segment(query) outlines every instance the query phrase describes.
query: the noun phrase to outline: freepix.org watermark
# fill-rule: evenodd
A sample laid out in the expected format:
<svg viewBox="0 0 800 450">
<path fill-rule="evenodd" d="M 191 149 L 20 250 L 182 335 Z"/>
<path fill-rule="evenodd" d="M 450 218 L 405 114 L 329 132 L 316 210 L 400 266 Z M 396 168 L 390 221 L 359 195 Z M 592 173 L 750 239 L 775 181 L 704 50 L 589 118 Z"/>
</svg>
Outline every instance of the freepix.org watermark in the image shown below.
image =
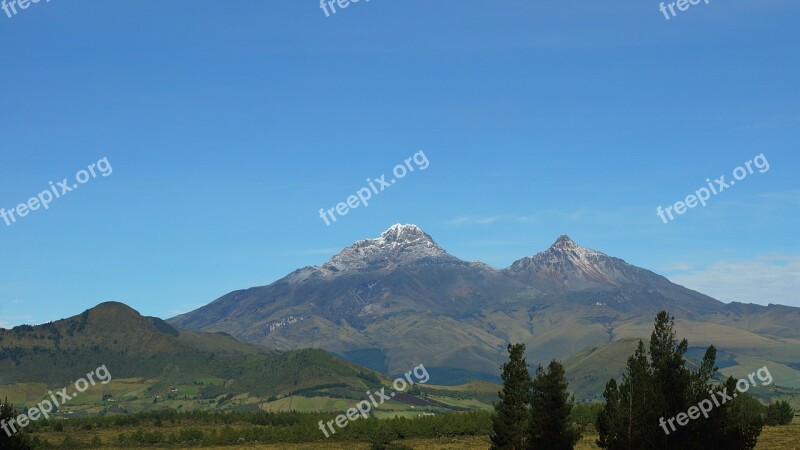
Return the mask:
<svg viewBox="0 0 800 450">
<path fill-rule="evenodd" d="M 338 428 L 343 429 L 352 421 L 358 420 L 359 415 L 365 420 L 374 406 L 376 408 L 385 402 L 396 396 L 396 392 L 403 392 L 407 387 L 412 386 L 416 383 L 423 384 L 429 382 L 430 376 L 422 363 L 413 369 L 405 373 L 403 377 L 398 377 L 392 384 L 394 391 L 386 395 L 386 388 L 382 388 L 374 393 L 367 391 L 367 395 L 370 400 L 363 400 L 357 403 L 355 408 L 348 409 L 345 414 L 341 414 L 326 423 L 321 420 L 319 422 L 319 428 L 327 439 L 332 434 L 336 434 L 333 424 L 335 423 Z M 412 379 L 412 373 L 415 379 Z"/>
<path fill-rule="evenodd" d="M 36 211 L 42 208 L 46 210 L 50 208 L 50 203 L 60 198 L 100 175 L 106 177 L 112 174 L 113 170 L 106 156 L 95 163 L 90 164 L 87 169 L 83 169 L 77 172 L 75 176 L 75 182 L 70 185 L 68 177 L 56 183 L 49 181 L 49 188 L 28 199 L 27 202 L 21 203 L 14 208 L 7 210 L 4 208 L 0 209 L 0 216 L 8 227 L 19 219 L 25 217 L 31 212 Z"/>
<path fill-rule="evenodd" d="M 338 5 L 340 9 L 346 9 L 352 3 L 357 3 L 361 0 L 320 0 L 320 7 L 327 17 L 331 17 L 331 12 L 328 11 L 330 10 L 335 15 L 337 11 L 335 6 Z M 364 0 L 365 2 L 369 2 L 371 0 Z"/>
<path fill-rule="evenodd" d="M 105 365 L 103 365 L 88 373 L 85 378 L 78 379 L 74 384 L 74 391 L 68 393 L 68 386 L 56 392 L 48 391 L 50 398 L 44 400 L 28 410 L 26 414 L 22 414 L 8 421 L 5 419 L 0 422 L 0 426 L 6 433 L 10 437 L 27 427 L 30 423 L 44 417 L 46 420 L 54 410 L 68 401 L 76 397 L 80 393 L 84 392 L 99 381 L 103 385 L 108 384 L 111 380 L 111 375 Z"/>
<path fill-rule="evenodd" d="M 684 200 L 675 203 L 664 208 L 657 206 L 657 214 L 662 220 L 664 224 L 669 223 L 665 214 L 669 217 L 669 221 L 674 220 L 673 212 L 678 215 L 684 214 L 687 210 L 695 207 L 699 204 L 705 207 L 713 192 L 714 196 L 735 185 L 737 181 L 741 181 L 751 174 L 755 173 L 754 166 L 760 174 L 768 171 L 770 166 L 764 154 L 762 153 L 753 159 L 734 169 L 732 174 L 734 179 L 727 182 L 724 174 L 712 182 L 708 177 L 706 180 L 708 187 L 701 187 L 692 194 L 688 195 Z"/>
<path fill-rule="evenodd" d="M 429 161 L 423 150 L 420 151 L 403 161 L 405 163 L 398 164 L 393 168 L 392 173 L 394 177 L 387 181 L 386 179 L 387 175 L 382 175 L 374 180 L 367 178 L 368 187 L 364 187 L 358 190 L 354 195 L 350 195 L 345 202 L 340 202 L 333 208 L 319 210 L 319 215 L 328 227 L 337 220 L 336 214 L 343 216 L 347 214 L 351 210 L 363 205 L 368 207 L 368 201 L 374 196 L 379 194 L 389 187 L 415 170 L 415 166 L 421 170 L 426 170 L 429 166 Z"/>
<path fill-rule="evenodd" d="M 682 12 L 688 10 L 689 7 L 697 5 L 702 2 L 700 0 L 678 0 L 675 2 L 666 3 L 668 4 L 666 6 L 664 2 L 660 2 L 659 9 L 664 15 L 666 20 L 669 20 L 677 15 L 675 8 Z M 710 0 L 701 0 L 706 4 L 706 5 L 710 3 Z M 669 9 L 669 14 L 667 13 L 667 9 Z"/>
<path fill-rule="evenodd" d="M 41 0 L 2 0 L 0 3 L 0 7 L 7 15 L 9 19 L 18 14 L 17 6 L 21 10 L 25 10 L 33 4 L 38 4 Z M 50 2 L 50 0 L 45 0 L 45 2 Z"/>
<path fill-rule="evenodd" d="M 736 385 L 736 392 L 729 395 L 725 386 L 721 391 L 708 391 L 712 398 L 702 400 L 695 406 L 690 407 L 686 412 L 682 412 L 677 415 L 665 421 L 664 417 L 659 418 L 659 423 L 667 436 L 671 433 L 667 427 L 667 423 L 673 432 L 677 430 L 674 424 L 676 420 L 679 426 L 686 426 L 691 418 L 693 420 L 699 418 L 701 414 L 707 419 L 711 410 L 715 407 L 719 407 L 732 400 L 738 396 L 738 393 L 744 393 L 748 391 L 751 386 L 756 386 L 756 382 L 755 377 L 757 376 L 763 387 L 772 384 L 773 380 L 768 368 L 765 366 L 750 374 L 747 378 L 743 378 L 738 381 Z"/>
</svg>

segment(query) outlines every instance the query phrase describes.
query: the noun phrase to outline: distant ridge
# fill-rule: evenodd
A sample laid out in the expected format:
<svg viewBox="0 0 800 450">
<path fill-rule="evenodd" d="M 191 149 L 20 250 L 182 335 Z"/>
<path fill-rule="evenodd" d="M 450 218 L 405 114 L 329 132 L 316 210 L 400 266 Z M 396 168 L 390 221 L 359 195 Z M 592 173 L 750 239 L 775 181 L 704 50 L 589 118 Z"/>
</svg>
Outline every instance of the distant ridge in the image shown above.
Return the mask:
<svg viewBox="0 0 800 450">
<path fill-rule="evenodd" d="M 54 387 L 66 384 L 101 365 L 106 365 L 114 379 L 142 379 L 144 384 L 154 388 L 153 394 L 168 395 L 171 386 L 196 384 L 198 380 L 219 379 L 226 382 L 220 393 L 260 395 L 266 397 L 323 384 L 338 383 L 360 392 L 367 386 L 360 378 L 369 371 L 338 359 L 321 350 L 308 350 L 280 353 L 239 341 L 228 335 L 179 330 L 161 319 L 142 316 L 127 305 L 117 302 L 106 302 L 73 317 L 38 326 L 21 326 L 8 330 L 0 330 L 0 384 L 19 383 L 42 383 Z"/>
</svg>

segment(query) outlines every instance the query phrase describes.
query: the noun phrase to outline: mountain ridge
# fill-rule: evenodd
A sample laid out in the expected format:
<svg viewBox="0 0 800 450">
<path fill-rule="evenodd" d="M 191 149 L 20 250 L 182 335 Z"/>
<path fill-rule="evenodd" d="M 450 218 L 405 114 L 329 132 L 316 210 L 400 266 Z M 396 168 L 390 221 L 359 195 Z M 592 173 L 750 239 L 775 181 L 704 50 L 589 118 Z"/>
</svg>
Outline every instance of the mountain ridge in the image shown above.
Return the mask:
<svg viewBox="0 0 800 450">
<path fill-rule="evenodd" d="M 697 323 L 712 323 L 727 333 L 731 353 L 746 352 L 748 360 L 765 357 L 742 343 L 755 340 L 775 345 L 767 356 L 784 365 L 800 359 L 800 353 L 786 348 L 800 337 L 800 309 L 788 307 L 786 314 L 770 313 L 768 307 L 728 305 L 708 296 L 676 284 L 662 276 L 596 250 L 582 247 L 563 234 L 546 250 L 520 259 L 503 269 L 495 269 L 480 262 L 466 262 L 444 251 L 430 236 L 415 225 L 396 224 L 376 238 L 357 241 L 322 265 L 302 268 L 270 284 L 232 292 L 196 310 L 167 320 L 172 326 L 205 331 L 224 331 L 244 341 L 282 350 L 303 347 L 319 347 L 341 355 L 368 354 L 384 359 L 387 373 L 424 362 L 429 369 L 443 373 L 465 373 L 476 378 L 496 377 L 507 342 L 525 342 L 529 349 L 529 362 L 542 362 L 552 358 L 564 359 L 588 347 L 628 338 L 648 337 L 642 334 L 658 310 L 667 309 L 680 322 L 696 328 Z M 693 341 L 711 340 L 700 332 L 695 332 Z M 766 317 L 776 320 L 767 324 Z"/>
<path fill-rule="evenodd" d="M 239 408 L 236 404 L 224 403 L 236 396 L 253 404 L 266 403 L 299 391 L 315 391 L 321 399 L 327 395 L 324 386 L 337 385 L 340 395 L 357 396 L 381 380 L 380 375 L 318 349 L 278 352 L 243 342 L 227 334 L 196 332 L 175 328 L 159 318 L 143 316 L 127 305 L 117 302 L 105 302 L 72 317 L 36 326 L 22 325 L 9 330 L 0 329 L 0 390 L 28 394 L 18 402 L 35 402 L 44 397 L 47 391 L 65 385 L 102 364 L 111 373 L 112 381 L 100 391 L 88 393 L 80 399 L 88 411 L 98 411 L 98 405 L 117 406 L 116 412 L 150 410 L 157 404 L 185 410 Z M 105 392 L 113 392 L 116 399 L 112 405 L 102 403 Z"/>
</svg>

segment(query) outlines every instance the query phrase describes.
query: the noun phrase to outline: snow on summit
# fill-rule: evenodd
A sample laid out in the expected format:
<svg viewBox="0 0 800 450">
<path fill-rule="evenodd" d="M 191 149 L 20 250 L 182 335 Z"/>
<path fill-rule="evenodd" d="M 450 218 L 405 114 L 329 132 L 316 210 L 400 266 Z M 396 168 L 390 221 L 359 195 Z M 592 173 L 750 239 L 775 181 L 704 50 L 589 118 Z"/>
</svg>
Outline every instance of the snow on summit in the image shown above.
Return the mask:
<svg viewBox="0 0 800 450">
<path fill-rule="evenodd" d="M 395 224 L 383 232 L 376 238 L 361 240 L 345 249 L 322 266 L 322 270 L 331 274 L 356 270 L 378 270 L 394 266 L 421 263 L 443 263 L 447 262 L 460 263 L 460 260 L 450 255 L 435 243 L 431 237 L 415 224 Z"/>
</svg>

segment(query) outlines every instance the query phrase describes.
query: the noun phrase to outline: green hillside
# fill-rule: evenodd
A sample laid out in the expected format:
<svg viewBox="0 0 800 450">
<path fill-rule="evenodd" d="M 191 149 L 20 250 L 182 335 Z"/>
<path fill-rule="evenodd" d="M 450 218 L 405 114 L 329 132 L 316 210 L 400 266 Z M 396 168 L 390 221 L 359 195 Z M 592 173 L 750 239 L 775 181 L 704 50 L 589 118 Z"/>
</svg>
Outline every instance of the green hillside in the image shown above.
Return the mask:
<svg viewBox="0 0 800 450">
<path fill-rule="evenodd" d="M 102 304 L 77 316 L 39 326 L 22 326 L 9 330 L 0 330 L 0 395 L 19 407 L 31 406 L 46 398 L 48 392 L 71 386 L 74 381 L 104 364 L 113 379 L 109 384 L 99 383 L 65 404 L 60 413 L 73 417 L 113 413 L 133 413 L 156 409 L 195 410 L 341 411 L 364 399 L 366 391 L 390 385 L 391 380 L 377 373 L 335 357 L 323 350 L 313 349 L 279 352 L 240 342 L 225 333 L 193 332 L 177 329 L 157 318 L 144 317 L 124 304 L 111 302 Z M 492 396 L 468 389 L 450 394 L 433 388 L 430 394 L 417 389 L 384 405 L 377 414 L 396 414 L 414 416 L 420 411 L 487 409 Z"/>
<path fill-rule="evenodd" d="M 285 352 L 271 352 L 236 340 L 222 333 L 198 333 L 175 329 L 160 319 L 142 316 L 132 309 L 120 303 L 104 303 L 77 316 L 39 326 L 22 326 L 9 330 L 0 330 L 0 395 L 18 404 L 32 404 L 44 398 L 48 390 L 64 387 L 104 364 L 114 380 L 107 385 L 97 384 L 94 389 L 77 397 L 70 405 L 92 405 L 91 412 L 114 406 L 119 410 L 140 411 L 158 406 L 193 409 L 240 407 L 284 396 L 294 391 L 312 390 L 321 386 L 336 385 L 341 391 L 340 395 L 358 395 L 380 380 L 374 373 L 334 357 L 322 350 L 305 350 Z M 103 393 L 112 394 L 113 402 L 102 402 Z"/>
</svg>

